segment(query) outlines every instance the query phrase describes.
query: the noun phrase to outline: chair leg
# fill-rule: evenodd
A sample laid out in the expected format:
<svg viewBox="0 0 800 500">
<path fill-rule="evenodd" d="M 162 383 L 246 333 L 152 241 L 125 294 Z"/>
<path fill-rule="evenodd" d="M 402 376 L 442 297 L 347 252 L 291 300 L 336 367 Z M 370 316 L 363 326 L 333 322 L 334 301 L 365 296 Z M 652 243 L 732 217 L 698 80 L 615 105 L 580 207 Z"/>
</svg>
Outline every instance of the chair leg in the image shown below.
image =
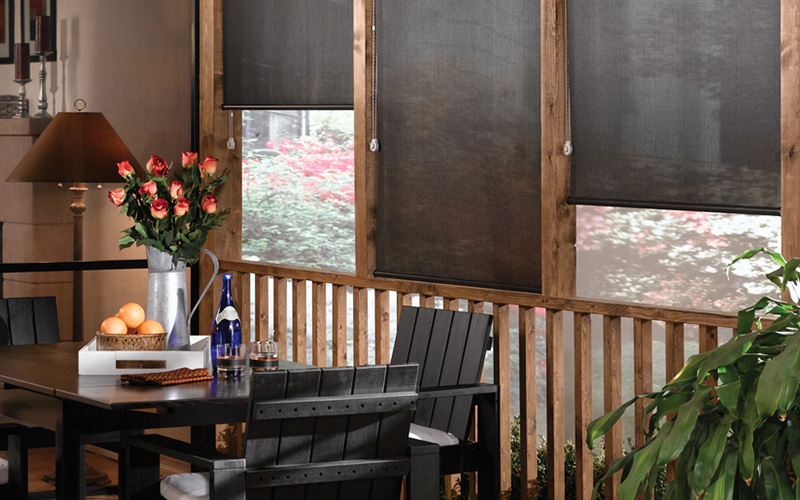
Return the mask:
<svg viewBox="0 0 800 500">
<path fill-rule="evenodd" d="M 245 474 L 243 469 L 224 469 L 222 470 L 215 470 L 209 471 L 209 490 L 210 496 L 209 500 L 245 500 Z"/>
<path fill-rule="evenodd" d="M 119 494 L 121 500 L 148 500 L 160 497 L 159 489 L 160 459 L 159 455 L 139 448 L 128 446 L 123 436 L 121 449 L 119 455 Z"/>
<path fill-rule="evenodd" d="M 478 473 L 478 498 L 482 500 L 500 500 L 500 452 L 499 405 L 497 393 L 485 395 L 478 398 L 478 438 L 477 442 L 481 449 L 480 456 L 481 461 Z"/>
<path fill-rule="evenodd" d="M 440 475 L 439 458 L 439 445 L 414 440 L 410 440 L 409 448 L 410 458 L 410 469 L 407 482 L 407 498 L 410 500 L 426 500 L 439 498 L 439 479 Z"/>
<path fill-rule="evenodd" d="M 8 437 L 9 469 L 9 482 L 10 498 L 27 499 L 28 493 L 28 450 L 24 432 L 17 434 L 13 434 Z"/>
</svg>

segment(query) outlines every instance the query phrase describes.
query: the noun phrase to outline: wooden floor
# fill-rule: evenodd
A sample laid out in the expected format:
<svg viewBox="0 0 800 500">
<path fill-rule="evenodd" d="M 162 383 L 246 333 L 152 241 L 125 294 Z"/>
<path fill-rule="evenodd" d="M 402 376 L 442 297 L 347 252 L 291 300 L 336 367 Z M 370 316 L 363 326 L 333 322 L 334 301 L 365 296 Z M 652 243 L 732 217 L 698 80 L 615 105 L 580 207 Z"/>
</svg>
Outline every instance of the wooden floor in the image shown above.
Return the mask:
<svg viewBox="0 0 800 500">
<path fill-rule="evenodd" d="M 34 492 L 54 490 L 54 486 L 44 481 L 44 475 L 53 473 L 55 466 L 55 456 L 53 448 L 29 449 L 29 491 Z M 117 484 L 118 474 L 117 461 L 87 449 L 86 458 L 87 465 L 92 466 L 99 471 L 107 474 L 112 484 Z M 171 461 L 162 457 L 162 475 L 188 471 L 188 466 L 183 463 Z M 117 495 L 88 496 L 87 499 L 98 500 L 119 500 Z M 0 452 L 0 456 L 6 457 L 5 452 Z"/>
</svg>

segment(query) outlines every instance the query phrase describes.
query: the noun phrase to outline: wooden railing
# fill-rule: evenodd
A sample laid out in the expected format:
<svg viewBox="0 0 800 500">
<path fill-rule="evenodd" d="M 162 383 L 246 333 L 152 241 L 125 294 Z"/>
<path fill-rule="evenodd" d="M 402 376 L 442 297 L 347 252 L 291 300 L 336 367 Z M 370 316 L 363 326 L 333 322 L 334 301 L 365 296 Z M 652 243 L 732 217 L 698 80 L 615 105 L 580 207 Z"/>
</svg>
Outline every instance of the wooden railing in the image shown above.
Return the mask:
<svg viewBox="0 0 800 500">
<path fill-rule="evenodd" d="M 592 376 L 592 315 L 602 315 L 604 412 L 623 403 L 622 378 L 624 370 L 633 370 L 635 394 L 650 391 L 653 385 L 653 323 L 663 324 L 665 349 L 666 379 L 670 379 L 684 365 L 687 325 L 698 325 L 698 350 L 703 352 L 716 346 L 719 328 L 736 328 L 735 315 L 579 299 L 565 299 L 520 292 L 381 278 L 364 278 L 348 274 L 316 271 L 241 261 L 220 261 L 221 269 L 234 272 L 237 300 L 242 318 L 251 318 L 251 286 L 255 288 L 255 339 L 272 338 L 280 342 L 280 357 L 321 366 L 328 364 L 327 342 L 331 339 L 331 362 L 334 366 L 367 364 L 370 347 L 374 348 L 374 363 L 388 363 L 390 356 L 391 296 L 396 295 L 396 312 L 417 297 L 419 306 L 469 310 L 483 312 L 490 306 L 494 317 L 494 380 L 500 387 L 502 497 L 509 497 L 511 488 L 510 343 L 512 310 L 516 313 L 519 347 L 521 495 L 523 499 L 537 498 L 533 490 L 537 472 L 537 387 L 536 330 L 543 327 L 546 346 L 546 414 L 548 446 L 547 467 L 550 499 L 564 499 L 564 446 L 566 428 L 574 426 L 576 453 L 576 490 L 580 499 L 589 499 L 592 488 L 593 457 L 585 442 L 587 424 L 596 416 L 592 412 L 593 381 Z M 565 407 L 565 361 L 574 363 L 575 421 L 567 422 Z M 604 444 L 607 463 L 623 455 L 622 425 L 618 423 L 607 436 Z M 631 318 L 634 351 L 632 368 L 622 365 L 623 318 Z M 573 324 L 574 360 L 565 360 L 564 342 L 565 318 L 570 316 Z M 606 483 L 606 498 L 615 498 L 619 481 L 618 475 Z M 635 405 L 635 422 L 643 422 L 645 403 L 641 401 Z M 640 426 L 635 425 L 635 444 L 640 445 L 644 439 Z M 250 338 L 250 323 L 243 321 L 243 337 Z M 536 324 L 537 308 L 544 317 L 544 326 Z M 352 342 L 353 359 L 347 359 L 348 340 Z M 352 323 L 352 338 L 348 339 L 348 317 Z M 371 345 L 368 336 L 370 322 L 374 333 Z M 352 308 L 348 308 L 348 291 L 352 292 Z M 311 360 L 306 359 L 309 340 L 311 344 Z M 291 305 L 288 311 L 289 284 L 291 280 Z M 327 313 L 328 302 L 332 302 L 330 320 Z M 374 294 L 372 310 L 369 306 L 370 294 Z M 290 339 L 292 347 L 291 355 L 286 351 Z"/>
</svg>

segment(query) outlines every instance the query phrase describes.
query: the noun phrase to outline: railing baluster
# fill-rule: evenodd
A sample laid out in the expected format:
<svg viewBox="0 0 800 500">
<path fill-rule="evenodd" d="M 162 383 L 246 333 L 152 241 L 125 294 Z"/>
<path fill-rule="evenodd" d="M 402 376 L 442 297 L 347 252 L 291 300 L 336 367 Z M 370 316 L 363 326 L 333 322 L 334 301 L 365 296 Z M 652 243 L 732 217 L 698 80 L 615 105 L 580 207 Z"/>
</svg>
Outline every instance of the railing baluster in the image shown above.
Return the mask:
<svg viewBox="0 0 800 500">
<path fill-rule="evenodd" d="M 652 322 L 648 320 L 634 319 L 634 392 L 638 395 L 652 391 Z M 634 426 L 635 446 L 639 447 L 645 444 L 644 428 L 646 415 L 644 410 L 649 402 L 639 398 L 635 404 L 635 417 Z"/>
<path fill-rule="evenodd" d="M 702 353 L 712 350 L 718 346 L 718 328 L 714 326 L 703 325 L 699 325 L 699 352 Z M 707 386 L 716 387 L 716 382 L 712 376 L 708 376 L 704 382 Z"/>
<path fill-rule="evenodd" d="M 256 335 L 256 340 L 267 340 L 269 337 L 269 303 L 268 298 L 269 276 L 265 275 L 257 275 L 256 280 L 256 301 L 255 305 Z"/>
<path fill-rule="evenodd" d="M 240 297 L 238 302 L 239 306 L 240 321 L 242 332 L 242 342 L 246 344 L 250 344 L 251 334 L 251 290 L 250 273 L 239 273 L 239 279 Z"/>
<path fill-rule="evenodd" d="M 485 302 L 481 301 L 477 301 L 469 300 L 468 303 L 468 311 L 475 313 L 485 313 Z"/>
<path fill-rule="evenodd" d="M 390 360 L 390 292 L 382 290 L 375 290 L 375 360 L 376 364 L 387 364 Z"/>
<path fill-rule="evenodd" d="M 536 420 L 537 388 L 535 318 L 536 308 L 519 307 L 519 354 L 520 384 L 520 500 L 535 500 L 536 496 L 535 485 L 537 474 L 537 430 Z"/>
<path fill-rule="evenodd" d="M 679 371 L 684 363 L 684 324 L 668 321 L 665 324 L 666 367 L 666 378 L 669 382 Z M 672 480 L 675 478 L 677 463 L 674 461 L 667 465 L 667 480 Z M 674 418 L 673 414 L 668 418 Z"/>
<path fill-rule="evenodd" d="M 287 332 L 288 328 L 287 321 L 287 278 L 273 277 L 273 303 L 274 309 L 273 313 L 274 321 L 274 331 L 273 336 L 274 340 L 278 342 L 279 356 L 280 359 L 287 359 Z"/>
<path fill-rule="evenodd" d="M 447 298 L 443 298 L 443 309 L 447 310 L 458 311 L 460 310 L 460 301 L 457 299 Z"/>
<path fill-rule="evenodd" d="M 364 288 L 353 288 L 353 317 L 354 353 L 353 366 L 360 366 L 368 364 L 368 352 L 369 348 L 368 331 L 368 321 L 369 317 L 368 302 L 368 289 Z"/>
<path fill-rule="evenodd" d="M 493 308 L 494 318 L 493 322 L 494 342 L 494 381 L 499 387 L 500 392 L 499 397 L 500 459 L 501 470 L 500 485 L 500 497 L 511 496 L 510 455 L 510 444 L 511 438 L 510 425 L 511 421 L 510 410 L 510 368 L 509 305 L 494 304 Z"/>
<path fill-rule="evenodd" d="M 314 282 L 312 284 L 312 363 L 316 366 L 322 367 L 327 365 L 327 345 L 326 312 L 327 308 L 326 295 L 326 283 Z"/>
<path fill-rule="evenodd" d="M 420 294 L 420 307 L 430 308 L 434 308 L 435 306 L 435 297 L 430 295 L 428 295 Z"/>
<path fill-rule="evenodd" d="M 412 294 L 405 294 L 398 292 L 396 294 L 397 303 L 396 314 L 398 322 L 400 317 L 401 311 L 403 306 L 412 306 Z"/>
<path fill-rule="evenodd" d="M 333 366 L 347 366 L 347 321 L 346 286 L 333 285 L 333 303 L 332 334 Z"/>
<path fill-rule="evenodd" d="M 297 280 L 295 278 L 292 282 L 292 307 L 293 349 L 293 361 L 300 363 L 305 363 L 307 358 L 307 285 L 305 280 Z"/>
<path fill-rule="evenodd" d="M 622 401 L 621 386 L 621 318 L 616 316 L 604 316 L 603 323 L 604 351 L 604 408 L 606 412 L 612 411 L 621 405 Z M 622 456 L 622 422 L 618 421 L 605 436 L 605 447 L 606 467 Z M 617 473 L 605 481 L 605 493 L 607 498 L 617 498 L 621 473 Z"/>
<path fill-rule="evenodd" d="M 546 363 L 547 403 L 547 433 L 548 451 L 547 460 L 548 482 L 548 500 L 561 500 L 565 498 L 564 441 L 565 443 L 564 419 L 564 398 L 563 311 L 547 309 L 546 314 Z"/>
<path fill-rule="evenodd" d="M 592 338 L 591 325 L 591 315 L 584 313 L 574 313 L 574 333 L 575 401 L 575 437 L 576 459 L 576 500 L 590 500 L 593 487 L 593 457 L 591 451 L 586 443 L 586 428 L 592 420 L 592 377 L 591 342 Z"/>
</svg>

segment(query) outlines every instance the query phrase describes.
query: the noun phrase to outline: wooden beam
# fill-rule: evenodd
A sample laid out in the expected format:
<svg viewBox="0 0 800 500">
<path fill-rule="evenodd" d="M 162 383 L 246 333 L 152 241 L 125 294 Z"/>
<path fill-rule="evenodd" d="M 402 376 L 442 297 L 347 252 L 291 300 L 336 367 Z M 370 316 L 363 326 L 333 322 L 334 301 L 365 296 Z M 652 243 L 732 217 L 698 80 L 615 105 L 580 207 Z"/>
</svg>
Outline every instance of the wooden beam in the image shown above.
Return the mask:
<svg viewBox="0 0 800 500">
<path fill-rule="evenodd" d="M 369 151 L 368 146 L 370 139 L 370 125 L 372 121 L 372 55 L 373 48 L 371 43 L 372 25 L 372 9 L 371 2 L 364 0 L 354 0 L 354 124 L 355 200 L 356 273 L 360 276 L 371 276 L 375 269 L 375 236 L 377 201 L 377 153 Z"/>
<path fill-rule="evenodd" d="M 567 203 L 570 185 L 570 157 L 563 154 L 564 144 L 568 137 L 566 133 L 566 49 L 567 36 L 566 17 L 566 0 L 541 0 L 541 188 L 542 234 L 541 242 L 542 252 L 542 295 L 565 298 L 574 296 L 576 291 L 575 279 L 576 267 L 575 259 L 576 213 L 575 206 Z"/>
<path fill-rule="evenodd" d="M 781 199 L 782 253 L 787 258 L 800 257 L 800 196 L 800 145 L 797 141 L 800 137 L 800 90 L 797 85 L 800 80 L 800 7 L 796 0 L 781 0 L 781 114 L 780 118 L 781 128 Z"/>
</svg>

